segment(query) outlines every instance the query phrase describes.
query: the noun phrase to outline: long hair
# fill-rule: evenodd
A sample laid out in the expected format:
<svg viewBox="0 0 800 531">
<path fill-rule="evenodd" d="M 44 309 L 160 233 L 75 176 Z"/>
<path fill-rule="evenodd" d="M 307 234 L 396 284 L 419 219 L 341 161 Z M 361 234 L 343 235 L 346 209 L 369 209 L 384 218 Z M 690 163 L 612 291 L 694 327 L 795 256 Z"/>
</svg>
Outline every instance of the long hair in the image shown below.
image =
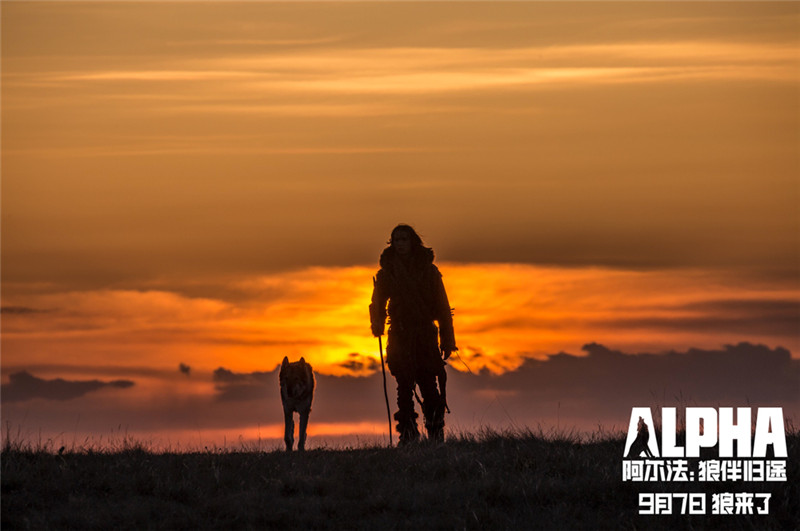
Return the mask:
<svg viewBox="0 0 800 531">
<path fill-rule="evenodd" d="M 421 265 L 427 263 L 433 263 L 434 257 L 433 249 L 424 246 L 421 238 L 415 230 L 410 225 L 404 224 L 398 224 L 392 231 L 390 239 L 387 243 L 388 245 L 381 254 L 380 261 L 381 267 L 390 267 L 391 262 L 398 256 L 393 245 L 393 240 L 396 233 L 403 231 L 408 235 L 411 241 L 411 256 L 412 262 Z"/>
<path fill-rule="evenodd" d="M 387 243 L 389 246 L 393 245 L 394 237 L 396 233 L 401 231 L 406 232 L 409 236 L 414 247 L 422 247 L 423 243 L 421 238 L 414 229 L 413 227 L 407 224 L 400 223 L 391 231 L 390 239 Z"/>
</svg>

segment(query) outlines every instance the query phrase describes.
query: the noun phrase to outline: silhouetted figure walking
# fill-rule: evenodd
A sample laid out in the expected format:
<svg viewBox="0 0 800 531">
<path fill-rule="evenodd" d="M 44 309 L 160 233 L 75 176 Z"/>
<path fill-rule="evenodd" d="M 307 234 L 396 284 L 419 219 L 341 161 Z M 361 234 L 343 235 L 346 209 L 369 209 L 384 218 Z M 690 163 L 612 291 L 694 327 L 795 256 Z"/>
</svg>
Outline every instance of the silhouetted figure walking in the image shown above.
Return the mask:
<svg viewBox="0 0 800 531">
<path fill-rule="evenodd" d="M 372 334 L 378 338 L 383 334 L 387 313 L 387 300 L 390 327 L 388 333 L 387 360 L 390 371 L 397 381 L 397 412 L 394 416 L 402 445 L 418 440 L 419 436 L 413 399 L 416 385 L 420 389 L 425 426 L 429 439 L 436 441 L 444 441 L 444 414 L 447 409 L 445 360 L 457 349 L 454 336 L 452 315 L 441 274 L 433 263 L 434 255 L 432 249 L 423 246 L 421 239 L 411 226 L 400 224 L 392 230 L 389 246 L 382 252 L 370 307 Z"/>
</svg>

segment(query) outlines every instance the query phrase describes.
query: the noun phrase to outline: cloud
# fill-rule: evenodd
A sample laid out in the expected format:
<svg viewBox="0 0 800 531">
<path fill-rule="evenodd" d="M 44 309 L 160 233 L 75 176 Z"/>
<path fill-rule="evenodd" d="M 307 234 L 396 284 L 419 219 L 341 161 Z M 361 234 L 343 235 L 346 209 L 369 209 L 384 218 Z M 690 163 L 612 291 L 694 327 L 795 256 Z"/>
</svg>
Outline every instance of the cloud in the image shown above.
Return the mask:
<svg viewBox="0 0 800 531">
<path fill-rule="evenodd" d="M 346 361 L 338 364 L 339 367 L 346 369 L 354 374 L 366 372 L 370 373 L 381 367 L 379 361 L 371 357 L 361 355 L 357 353 L 351 353 Z"/>
<path fill-rule="evenodd" d="M 0 313 L 4 314 L 17 315 L 27 315 L 34 314 L 45 313 L 49 310 L 44 310 L 33 308 L 18 306 L 4 306 L 0 308 Z"/>
<path fill-rule="evenodd" d="M 278 368 L 271 372 L 262 372 L 258 371 L 246 373 L 237 373 L 219 366 L 213 373 L 213 379 L 217 393 L 217 401 L 244 401 L 266 399 L 270 381 L 277 388 Z"/>
<path fill-rule="evenodd" d="M 200 287 L 192 282 L 164 280 L 147 290 L 104 290 L 8 295 L 9 307 L 62 309 L 40 314 L 15 314 L 3 320 L 3 374 L 55 364 L 49 353 L 55 348 L 72 364 L 88 367 L 106 366 L 114 358 L 175 373 L 181 363 L 191 367 L 191 375 L 207 374 L 224 363 L 224 368 L 241 373 L 274 368 L 287 355 L 292 359 L 306 358 L 320 374 L 364 376 L 379 369 L 378 344 L 369 331 L 368 307 L 376 267 L 318 267 L 232 279 L 209 277 Z M 800 351 L 798 290 L 790 286 L 763 284 L 727 271 L 709 270 L 634 271 L 593 268 L 552 268 L 514 264 L 461 264 L 439 263 L 455 313 L 456 338 L 463 358 L 474 372 L 486 367 L 496 373 L 518 368 L 525 358 L 544 359 L 554 352 L 578 352 L 585 338 L 629 352 L 661 352 L 669 349 L 708 348 L 745 341 Z M 68 377 L 104 377 L 95 372 Z M 65 376 L 59 371 L 49 371 L 45 376 Z"/>
<path fill-rule="evenodd" d="M 439 7 L 395 6 L 403 15 L 377 30 L 360 4 L 346 7 L 354 16 L 309 15 L 305 9 L 266 10 L 258 21 L 222 6 L 199 34 L 196 17 L 163 17 L 137 5 L 124 17 L 92 4 L 90 17 L 52 7 L 17 5 L 7 15 L 27 29 L 10 34 L 4 81 L 4 116 L 9 115 L 3 154 L 11 200 L 4 202 L 4 280 L 65 281 L 99 286 L 172 274 L 186 277 L 197 271 L 237 274 L 317 265 L 353 265 L 371 253 L 368 227 L 406 215 L 450 243 L 450 260 L 629 266 L 742 265 L 796 272 L 794 168 L 797 39 L 795 13 L 785 6 L 762 6 L 735 13 L 706 13 L 706 7 L 682 6 L 669 14 L 651 6 L 633 9 L 603 7 L 578 15 L 564 7 L 506 6 L 494 12 L 465 8 L 429 16 Z M 154 36 L 142 17 L 170 21 L 168 34 Z M 58 29 L 31 21 L 49 19 L 50 9 L 73 22 Z M 422 196 L 412 186 L 443 181 Z M 328 229 L 342 235 L 334 241 L 327 237 Z M 455 208 L 441 209 L 443 196 Z M 93 19 L 85 33 L 74 30 Z M 295 43 L 319 44 L 298 49 Z"/>
<path fill-rule="evenodd" d="M 789 414 L 800 415 L 800 360 L 792 360 L 789 350 L 745 343 L 726 346 L 720 349 L 691 349 L 657 354 L 643 353 L 631 354 L 593 343 L 584 346 L 585 357 L 562 353 L 541 360 L 527 359 L 517 370 L 495 375 L 484 370 L 474 375 L 450 371 L 451 405 L 462 416 L 464 412 L 482 412 L 482 422 L 506 424 L 512 422 L 524 425 L 570 423 L 587 428 L 601 424 L 624 424 L 632 406 L 669 407 L 710 406 L 782 406 Z"/>
<path fill-rule="evenodd" d="M 40 379 L 26 371 L 23 371 L 9 375 L 9 383 L 2 385 L 2 401 L 7 402 L 13 402 L 29 400 L 37 398 L 64 401 L 81 397 L 91 392 L 106 388 L 112 388 L 125 389 L 133 386 L 135 382 L 128 380 L 118 380 L 107 382 L 98 380 L 76 381 L 70 381 L 59 378 L 51 380 Z"/>
<path fill-rule="evenodd" d="M 257 371 L 248 373 L 236 373 L 222 367 L 218 367 L 213 374 L 213 381 L 222 385 L 258 382 L 263 383 L 271 373 L 275 373 L 275 371 L 269 372 L 261 372 Z"/>
<path fill-rule="evenodd" d="M 463 367 L 457 359 L 450 361 L 447 395 L 451 413 L 447 417 L 448 430 L 474 432 L 482 428 L 557 428 L 595 432 L 600 425 L 609 430 L 626 429 L 631 406 L 656 408 L 698 406 L 721 407 L 783 407 L 786 419 L 800 419 L 800 360 L 792 360 L 788 350 L 744 343 L 711 349 L 690 348 L 659 353 L 637 353 L 590 342 L 580 354 L 558 353 L 542 359 L 527 359 L 517 368 L 499 375 L 487 369 L 464 372 L 453 369 Z M 194 441 L 199 445 L 234 440 L 243 433 L 246 437 L 280 437 L 283 427 L 277 365 L 273 370 L 244 371 L 221 367 L 212 373 L 198 370 L 190 380 L 173 369 L 144 380 L 128 393 L 109 393 L 100 401 L 90 395 L 74 400 L 22 402 L 19 390 L 54 386 L 48 381 L 18 372 L 2 390 L 4 419 L 35 437 L 39 427 L 47 438 L 65 433 L 96 438 L 121 426 L 137 437 L 156 438 L 169 446 Z M 387 418 L 382 376 L 379 370 L 368 376 L 347 375 L 337 376 L 315 373 L 316 385 L 310 429 L 312 438 L 325 434 L 374 435 L 385 434 Z M 396 411 L 394 379 L 388 375 L 386 384 L 392 411 Z"/>
<path fill-rule="evenodd" d="M 608 330 L 647 330 L 664 333 L 678 331 L 702 333 L 733 334 L 768 334 L 774 337 L 791 338 L 797 336 L 800 319 L 800 301 L 777 298 L 775 299 L 715 299 L 674 304 L 666 304 L 658 308 L 645 308 L 637 315 L 620 315 L 587 320 L 598 327 Z"/>
<path fill-rule="evenodd" d="M 285 95 L 310 92 L 321 92 L 328 95 L 345 94 L 427 94 L 442 92 L 507 89 L 522 86 L 567 84 L 582 87 L 595 87 L 598 83 L 619 82 L 657 82 L 668 80 L 775 78 L 794 79 L 793 62 L 798 50 L 793 43 L 767 44 L 686 40 L 670 43 L 656 40 L 606 44 L 508 47 L 456 47 L 443 42 L 438 46 L 399 46 L 311 50 L 305 53 L 289 48 L 251 54 L 195 59 L 193 69 L 180 68 L 187 58 L 180 57 L 158 69 L 141 70 L 136 64 L 127 69 L 81 71 L 44 76 L 40 81 L 45 83 L 126 82 L 227 83 L 235 88 L 238 98 L 233 98 L 229 92 L 207 91 L 207 101 L 252 99 L 253 92 L 276 90 Z"/>
<path fill-rule="evenodd" d="M 549 425 L 560 421 L 591 430 L 598 425 L 623 425 L 632 406 L 669 407 L 706 406 L 784 406 L 788 413 L 800 414 L 800 360 L 792 360 L 788 350 L 747 343 L 726 346 L 719 349 L 690 349 L 681 352 L 653 353 L 626 353 L 592 342 L 582 347 L 586 355 L 554 354 L 543 360 L 527 359 L 518 369 L 497 375 L 486 369 L 471 373 L 449 370 L 448 400 L 459 425 L 469 424 L 472 429 L 481 425 L 506 425 L 534 426 L 538 423 Z M 365 377 L 316 374 L 317 383 L 313 417 L 320 422 L 380 422 L 385 416 L 381 375 L 379 371 Z M 278 401 L 278 368 L 271 372 L 237 373 L 220 367 L 214 374 L 218 401 Z M 391 406 L 394 411 L 394 379 L 388 381 Z M 362 363 L 357 354 L 353 358 L 353 366 Z M 451 360 L 452 365 L 459 366 L 458 360 Z"/>
<path fill-rule="evenodd" d="M 313 419 L 318 422 L 335 423 L 351 423 L 380 420 L 385 414 L 385 406 L 383 398 L 381 374 L 377 372 L 366 376 L 351 375 L 343 376 L 332 376 L 315 372 L 316 381 Z M 268 404 L 274 404 L 273 411 L 279 411 L 280 407 L 278 375 L 280 366 L 269 372 L 260 372 L 238 373 L 221 367 L 214 371 L 213 378 L 215 385 L 217 402 L 240 402 L 257 401 L 269 408 Z M 361 355 L 355 354 L 353 364 L 360 367 L 373 365 L 366 356 L 356 360 Z M 390 395 L 395 392 L 390 388 Z"/>
</svg>

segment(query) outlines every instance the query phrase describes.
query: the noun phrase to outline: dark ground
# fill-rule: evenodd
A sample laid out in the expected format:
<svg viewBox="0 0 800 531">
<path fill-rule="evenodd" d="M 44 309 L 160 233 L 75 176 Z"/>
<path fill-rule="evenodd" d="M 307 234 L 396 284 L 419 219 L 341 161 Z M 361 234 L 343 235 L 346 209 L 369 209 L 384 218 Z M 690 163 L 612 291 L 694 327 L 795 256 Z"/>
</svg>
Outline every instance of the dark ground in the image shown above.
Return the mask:
<svg viewBox="0 0 800 531">
<path fill-rule="evenodd" d="M 532 434 L 487 434 L 457 436 L 441 446 L 424 444 L 408 448 L 321 449 L 298 453 L 223 450 L 192 453 L 158 453 L 136 444 L 106 452 L 84 449 L 57 454 L 6 441 L 2 453 L 2 529 L 312 529 L 325 528 L 364 529 L 797 529 L 800 524 L 800 435 L 788 436 L 787 483 L 634 483 L 621 481 L 623 438 L 590 441 Z M 772 492 L 769 516 L 638 516 L 638 492 L 674 492 Z"/>
</svg>

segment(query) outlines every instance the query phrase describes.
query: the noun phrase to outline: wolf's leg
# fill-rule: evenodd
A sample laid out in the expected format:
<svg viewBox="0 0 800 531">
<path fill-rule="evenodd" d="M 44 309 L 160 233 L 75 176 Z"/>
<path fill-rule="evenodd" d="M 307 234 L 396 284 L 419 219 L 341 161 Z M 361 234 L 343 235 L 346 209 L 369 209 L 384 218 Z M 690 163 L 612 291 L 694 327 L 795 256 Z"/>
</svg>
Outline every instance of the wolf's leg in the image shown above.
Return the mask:
<svg viewBox="0 0 800 531">
<path fill-rule="evenodd" d="M 310 411 L 306 410 L 300 412 L 299 434 L 298 443 L 298 450 L 304 451 L 305 447 L 307 424 L 308 426 L 309 415 Z"/>
<path fill-rule="evenodd" d="M 293 417 L 293 412 L 290 410 L 284 409 L 285 427 L 285 435 L 284 439 L 286 446 L 286 451 L 292 451 L 293 443 L 294 422 Z"/>
</svg>

